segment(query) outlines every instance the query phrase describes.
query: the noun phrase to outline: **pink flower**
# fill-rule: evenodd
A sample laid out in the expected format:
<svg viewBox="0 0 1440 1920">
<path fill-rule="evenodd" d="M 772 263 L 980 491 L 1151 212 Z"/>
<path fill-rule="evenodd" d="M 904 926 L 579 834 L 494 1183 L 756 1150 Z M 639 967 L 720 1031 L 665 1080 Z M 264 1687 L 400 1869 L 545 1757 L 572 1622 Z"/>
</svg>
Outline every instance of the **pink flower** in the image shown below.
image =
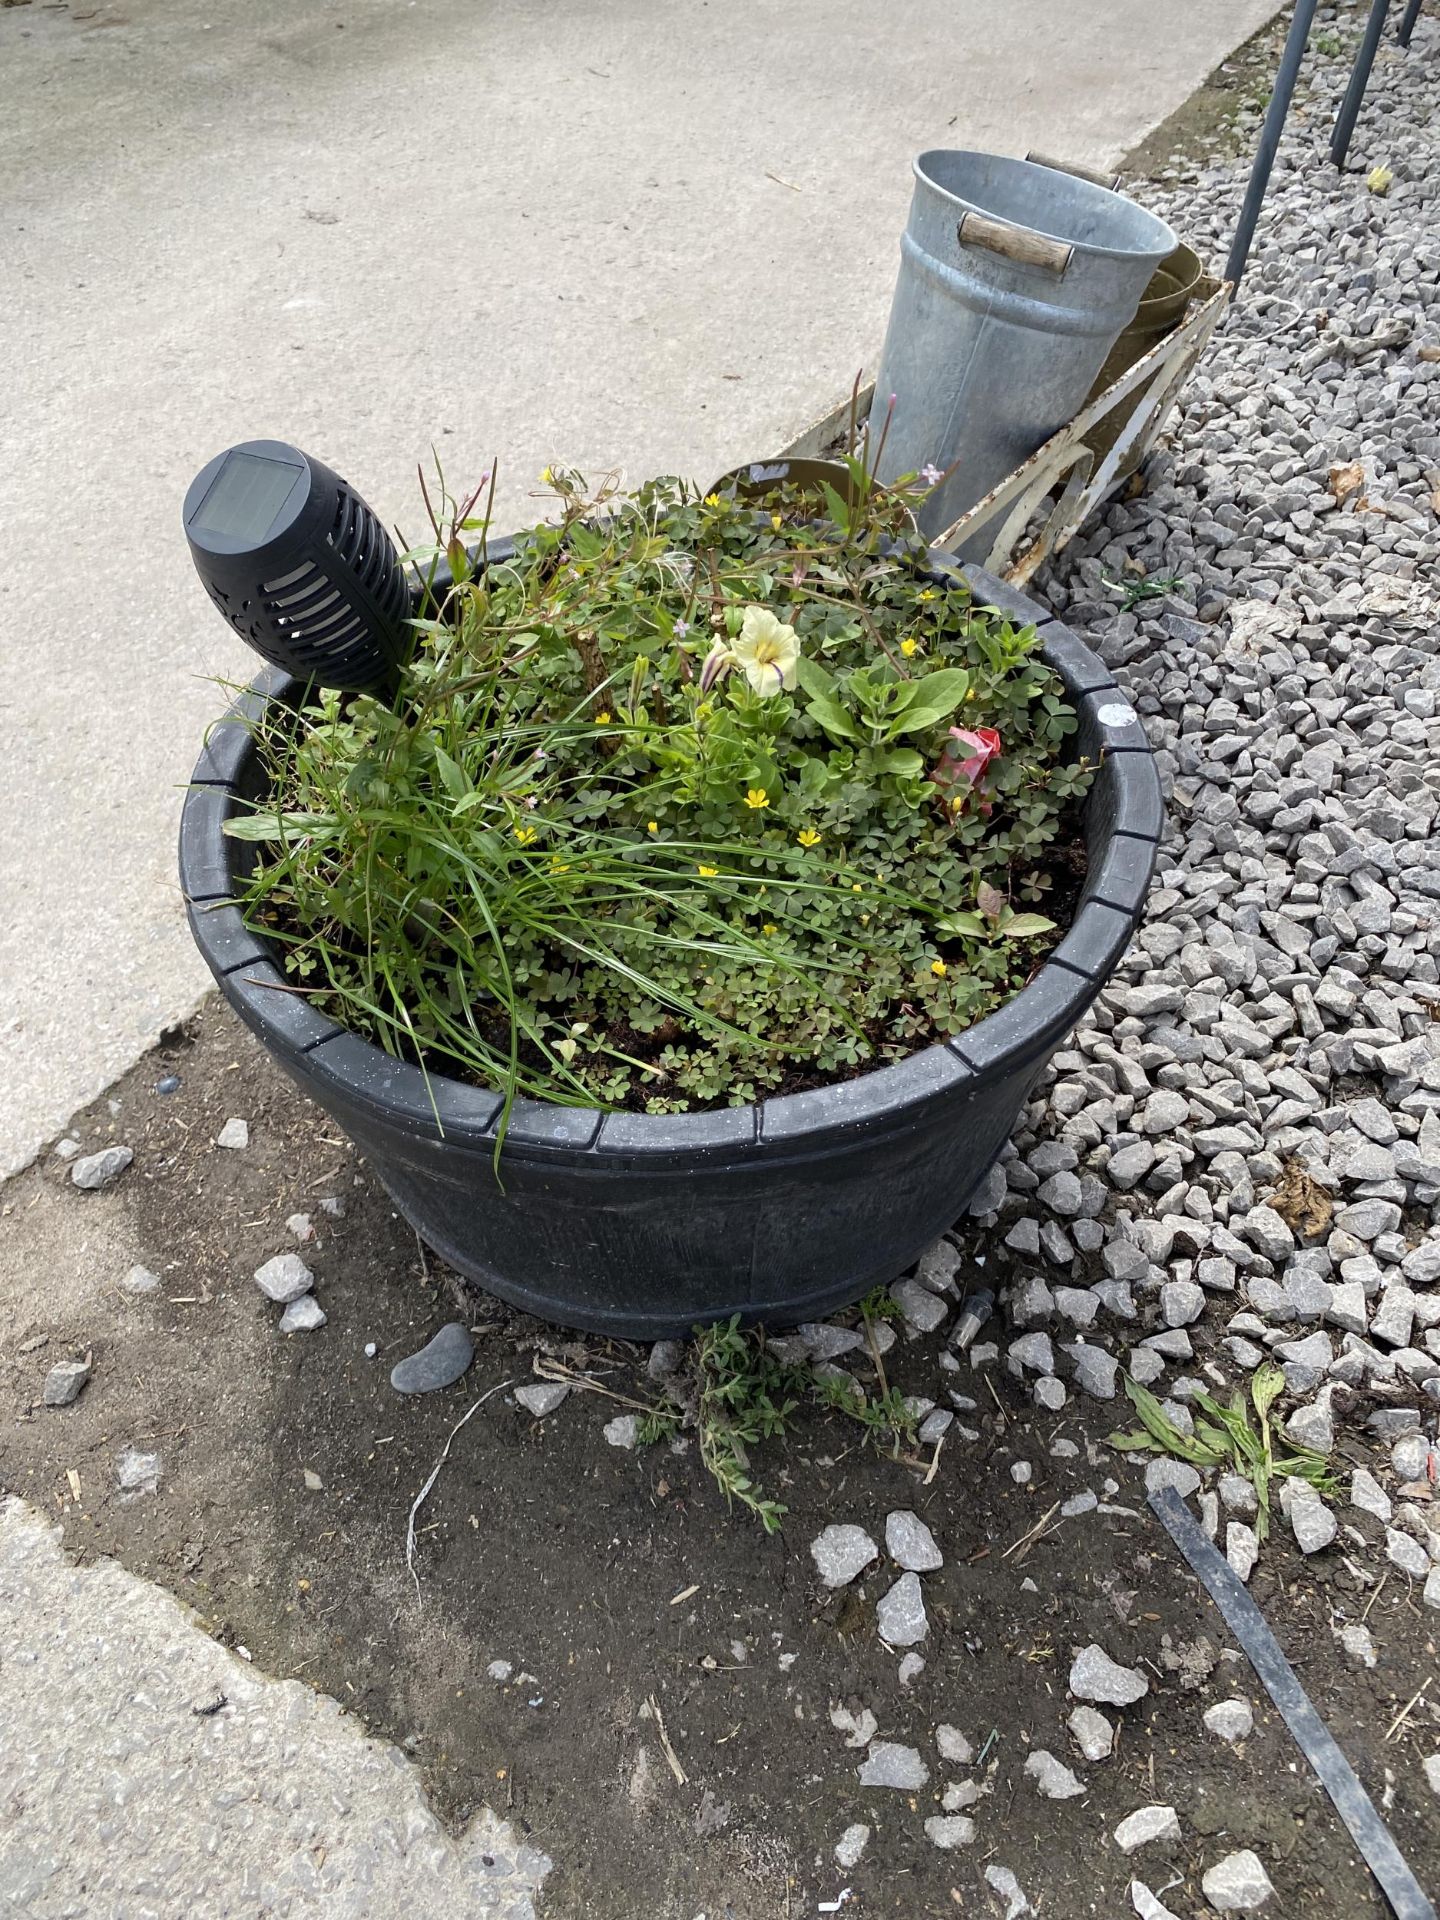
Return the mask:
<svg viewBox="0 0 1440 1920">
<path fill-rule="evenodd" d="M 951 767 L 950 779 L 959 780 L 972 789 L 980 783 L 991 761 L 999 757 L 1002 747 L 1000 734 L 993 728 L 968 729 L 953 727 L 949 729 L 950 737 L 968 752 L 968 757 L 960 757 L 953 748 L 946 748 L 945 760 Z"/>
<path fill-rule="evenodd" d="M 971 796 L 977 797 L 980 814 L 988 817 L 992 804 L 979 789 L 991 762 L 999 757 L 1002 749 L 1001 737 L 994 728 L 965 729 L 956 727 L 948 730 L 954 745 L 948 744 L 930 778 L 946 796 L 953 814 L 958 814 Z"/>
</svg>

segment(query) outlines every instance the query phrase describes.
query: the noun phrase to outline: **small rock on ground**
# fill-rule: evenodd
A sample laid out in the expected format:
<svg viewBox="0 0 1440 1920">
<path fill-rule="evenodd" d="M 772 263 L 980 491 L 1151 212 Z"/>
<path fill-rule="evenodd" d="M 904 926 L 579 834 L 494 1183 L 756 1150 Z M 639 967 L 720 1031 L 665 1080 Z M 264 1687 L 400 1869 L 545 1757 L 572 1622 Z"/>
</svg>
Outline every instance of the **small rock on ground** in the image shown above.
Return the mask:
<svg viewBox="0 0 1440 1920">
<path fill-rule="evenodd" d="M 917 1573 L 933 1571 L 943 1566 L 943 1556 L 928 1525 L 911 1510 L 899 1510 L 888 1514 L 885 1527 L 886 1547 L 891 1558 L 903 1569 Z"/>
<path fill-rule="evenodd" d="M 1144 1674 L 1137 1669 L 1123 1667 L 1116 1662 L 1095 1642 L 1077 1653 L 1070 1670 L 1069 1687 L 1072 1694 L 1079 1700 L 1119 1706 L 1132 1704 L 1148 1694 L 1149 1683 Z"/>
<path fill-rule="evenodd" d="M 606 1423 L 602 1434 L 609 1445 L 624 1450 L 631 1450 L 636 1446 L 638 1438 L 639 1418 L 636 1414 L 631 1413 L 618 1416 Z"/>
<path fill-rule="evenodd" d="M 863 1823 L 855 1823 L 847 1828 L 834 1848 L 834 1858 L 842 1870 L 850 1871 L 858 1864 L 871 1837 L 871 1828 Z"/>
<path fill-rule="evenodd" d="M 1203 1716 L 1204 1724 L 1209 1732 L 1230 1744 L 1247 1739 L 1253 1730 L 1253 1712 L 1248 1701 L 1237 1697 L 1218 1702 L 1207 1709 Z"/>
<path fill-rule="evenodd" d="M 460 1379 L 474 1360 L 474 1345 L 468 1329 L 461 1322 L 452 1322 L 441 1328 L 423 1348 L 399 1361 L 391 1371 L 390 1383 L 397 1392 L 411 1394 L 440 1390 Z"/>
<path fill-rule="evenodd" d="M 1047 1750 L 1037 1749 L 1030 1754 L 1024 1764 L 1024 1772 L 1033 1779 L 1039 1792 L 1048 1799 L 1061 1800 L 1082 1795 L 1087 1789 L 1072 1770 Z"/>
<path fill-rule="evenodd" d="M 314 1275 L 297 1253 L 287 1252 L 273 1257 L 256 1270 L 253 1276 L 255 1283 L 267 1297 L 278 1304 L 287 1305 L 309 1291 L 314 1285 Z"/>
<path fill-rule="evenodd" d="M 849 1584 L 869 1565 L 879 1557 L 879 1550 L 872 1538 L 858 1525 L 838 1523 L 826 1527 L 811 1543 L 810 1552 L 823 1584 L 828 1588 L 835 1589 Z"/>
<path fill-rule="evenodd" d="M 159 1276 L 142 1265 L 136 1264 L 129 1268 L 120 1283 L 123 1290 L 134 1295 L 141 1295 L 155 1291 L 161 1284 Z"/>
<path fill-rule="evenodd" d="M 976 1828 L 974 1820 L 962 1814 L 929 1816 L 924 1823 L 926 1835 L 936 1847 L 942 1850 L 951 1850 L 971 1844 L 975 1840 Z"/>
<path fill-rule="evenodd" d="M 243 1150 L 249 1147 L 249 1126 L 245 1119 L 238 1117 L 232 1117 L 227 1119 L 217 1136 L 215 1143 L 219 1148 L 231 1150 Z"/>
<path fill-rule="evenodd" d="M 928 1783 L 930 1776 L 929 1768 L 916 1749 L 899 1743 L 877 1740 L 872 1742 L 867 1757 L 857 1771 L 861 1786 L 888 1788 L 905 1791 L 917 1791 Z"/>
<path fill-rule="evenodd" d="M 88 1191 L 97 1191 L 109 1186 L 126 1170 L 133 1160 L 133 1150 L 126 1146 L 116 1145 L 75 1159 L 71 1165 L 71 1181 L 76 1188 Z"/>
<path fill-rule="evenodd" d="M 562 1382 L 535 1382 L 515 1390 L 515 1400 L 535 1418 L 542 1418 L 554 1412 L 569 1396 L 570 1387 Z"/>
<path fill-rule="evenodd" d="M 305 1294 L 288 1303 L 278 1324 L 279 1333 L 286 1334 L 315 1331 L 327 1324 L 327 1315 L 312 1294 Z"/>
<path fill-rule="evenodd" d="M 1162 1841 L 1175 1841 L 1181 1838 L 1181 1828 L 1175 1808 L 1171 1806 L 1151 1805 L 1139 1809 L 1124 1818 L 1116 1827 L 1114 1835 L 1117 1844 L 1127 1855 L 1142 1846 Z"/>
<path fill-rule="evenodd" d="M 73 1404 L 91 1376 L 92 1362 L 88 1357 L 82 1361 L 73 1360 L 58 1362 L 49 1370 L 44 1384 L 42 1396 L 44 1405 L 57 1408 Z"/>
<path fill-rule="evenodd" d="M 942 1724 L 936 1727 L 936 1743 L 942 1758 L 955 1764 L 970 1765 L 974 1757 L 972 1744 L 958 1729 L 948 1724 Z"/>
<path fill-rule="evenodd" d="M 1012 1870 L 1002 1866 L 993 1864 L 986 1867 L 984 1877 L 988 1885 L 1006 1902 L 1002 1920 L 1020 1920 L 1034 1911 Z"/>
<path fill-rule="evenodd" d="M 1110 1721 L 1094 1707 L 1082 1705 L 1075 1708 L 1068 1717 L 1067 1724 L 1086 1761 L 1097 1762 L 1110 1756 L 1114 1744 L 1114 1728 Z"/>
<path fill-rule="evenodd" d="M 876 1609 L 876 1626 L 881 1638 L 891 1647 L 910 1647 L 924 1639 L 930 1630 L 919 1579 L 914 1572 L 904 1572 L 878 1602 Z"/>
<path fill-rule="evenodd" d="M 1244 1849 L 1226 1856 L 1202 1876 L 1202 1889 L 1209 1904 L 1217 1913 L 1246 1913 L 1259 1910 L 1273 1895 L 1274 1889 L 1262 1863 L 1252 1850 Z"/>
</svg>

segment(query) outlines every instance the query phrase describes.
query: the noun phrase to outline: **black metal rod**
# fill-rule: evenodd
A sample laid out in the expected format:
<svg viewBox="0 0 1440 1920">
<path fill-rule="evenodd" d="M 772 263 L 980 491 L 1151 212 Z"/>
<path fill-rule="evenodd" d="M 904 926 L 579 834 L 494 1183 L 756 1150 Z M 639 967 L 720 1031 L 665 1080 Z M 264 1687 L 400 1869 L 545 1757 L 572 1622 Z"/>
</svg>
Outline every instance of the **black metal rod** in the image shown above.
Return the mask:
<svg viewBox="0 0 1440 1920">
<path fill-rule="evenodd" d="M 1391 0 L 1372 0 L 1370 12 L 1346 92 L 1336 117 L 1330 145 L 1331 160 L 1338 167 L 1344 166 L 1355 124 L 1367 90 L 1373 64 Z"/>
<path fill-rule="evenodd" d="M 1409 0 L 1398 34 L 1398 42 L 1401 47 L 1408 49 L 1415 24 L 1419 16 L 1422 0 Z"/>
<path fill-rule="evenodd" d="M 1225 270 L 1225 278 L 1238 287 L 1246 265 L 1255 230 L 1317 6 L 1317 0 L 1296 0 L 1295 9 L 1271 94 L 1238 224 Z"/>
</svg>

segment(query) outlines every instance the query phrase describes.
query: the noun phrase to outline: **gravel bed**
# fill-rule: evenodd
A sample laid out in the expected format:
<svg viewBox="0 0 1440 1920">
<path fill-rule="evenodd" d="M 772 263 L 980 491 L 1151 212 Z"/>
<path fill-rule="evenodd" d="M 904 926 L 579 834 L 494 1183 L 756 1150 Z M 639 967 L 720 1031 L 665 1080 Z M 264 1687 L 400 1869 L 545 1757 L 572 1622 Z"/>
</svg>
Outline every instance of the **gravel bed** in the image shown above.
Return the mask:
<svg viewBox="0 0 1440 1920">
<path fill-rule="evenodd" d="M 1414 1538 L 1417 1579 L 1440 1551 L 1430 1520 L 1440 1359 L 1440 666 L 1437 650 L 1437 515 L 1440 511 L 1440 167 L 1429 26 L 1410 56 L 1381 55 L 1345 173 L 1328 164 L 1324 111 L 1298 112 L 1279 157 L 1242 296 L 1194 377 L 1138 497 L 1114 504 L 1030 589 L 1099 651 L 1141 714 L 1159 761 L 1170 816 L 1146 924 L 1106 992 L 1046 1072 L 1010 1146 L 973 1207 L 967 1251 L 999 1238 L 1007 1325 L 997 1359 L 1034 1377 L 1037 1402 L 1058 1411 L 1065 1392 L 1117 1395 L 1116 1356 L 1185 1426 L 1194 1394 L 1233 1386 L 1269 1357 L 1284 1367 L 1289 1432 L 1328 1454 L 1345 1422 L 1363 1422 L 1393 1449 L 1395 1529 Z M 1208 259 L 1222 261 L 1238 210 L 1244 166 L 1213 165 L 1147 199 Z M 1319 1548 L 1335 1535 L 1334 1518 L 1292 1501 L 1296 1539 Z M 1382 194 L 1367 177 L 1380 164 L 1393 176 Z"/>
</svg>

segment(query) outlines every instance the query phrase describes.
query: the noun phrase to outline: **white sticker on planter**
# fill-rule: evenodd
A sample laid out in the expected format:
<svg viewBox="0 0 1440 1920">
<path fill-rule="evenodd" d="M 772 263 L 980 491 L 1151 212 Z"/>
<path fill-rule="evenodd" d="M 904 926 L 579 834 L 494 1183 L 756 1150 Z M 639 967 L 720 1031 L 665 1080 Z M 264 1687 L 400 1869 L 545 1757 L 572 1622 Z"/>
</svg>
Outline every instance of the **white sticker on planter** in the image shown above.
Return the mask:
<svg viewBox="0 0 1440 1920">
<path fill-rule="evenodd" d="M 1124 703 L 1110 703 L 1098 708 L 1097 717 L 1101 725 L 1118 727 L 1127 725 L 1137 720 L 1138 716 L 1136 710 Z"/>
</svg>

